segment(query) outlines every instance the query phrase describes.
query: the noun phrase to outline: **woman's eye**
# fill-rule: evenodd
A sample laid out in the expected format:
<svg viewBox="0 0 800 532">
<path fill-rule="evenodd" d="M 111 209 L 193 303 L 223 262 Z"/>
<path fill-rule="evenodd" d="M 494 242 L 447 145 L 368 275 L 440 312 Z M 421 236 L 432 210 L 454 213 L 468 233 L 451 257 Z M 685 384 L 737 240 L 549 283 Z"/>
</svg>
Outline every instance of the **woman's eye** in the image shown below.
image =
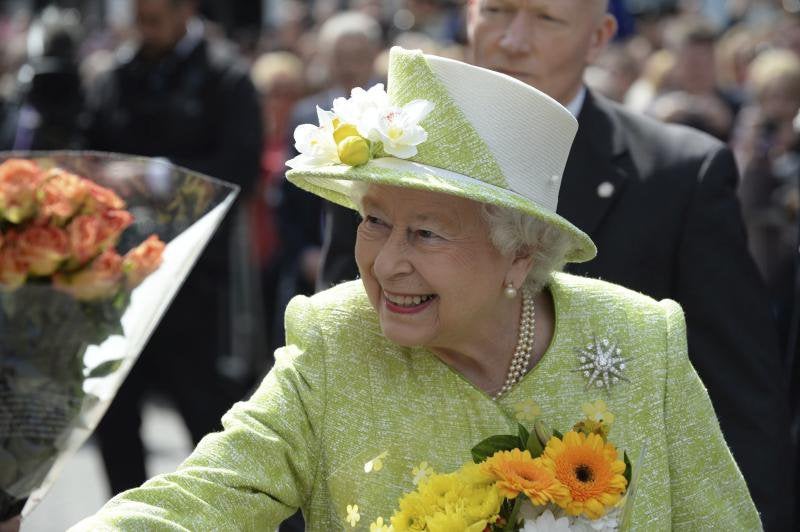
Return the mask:
<svg viewBox="0 0 800 532">
<path fill-rule="evenodd" d="M 434 239 L 438 238 L 438 235 L 433 232 L 429 230 L 417 230 L 417 235 L 424 239 Z"/>
<path fill-rule="evenodd" d="M 368 224 L 379 224 L 382 222 L 377 217 L 369 215 L 368 215 L 364 217 L 364 221 Z"/>
</svg>

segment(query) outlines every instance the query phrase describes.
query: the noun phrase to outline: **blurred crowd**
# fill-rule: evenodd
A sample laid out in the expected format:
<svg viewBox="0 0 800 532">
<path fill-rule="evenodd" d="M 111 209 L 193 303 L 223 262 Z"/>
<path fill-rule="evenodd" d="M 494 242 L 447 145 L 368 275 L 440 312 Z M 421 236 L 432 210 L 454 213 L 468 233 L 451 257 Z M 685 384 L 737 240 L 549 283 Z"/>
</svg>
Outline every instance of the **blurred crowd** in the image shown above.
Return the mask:
<svg viewBox="0 0 800 532">
<path fill-rule="evenodd" d="M 244 193 L 216 251 L 227 256 L 224 311 L 208 322 L 211 328 L 225 320 L 224 347 L 214 362 L 216 371 L 245 389 L 271 365 L 266 353 L 283 343 L 282 315 L 289 298 L 298 293 L 312 293 L 318 286 L 324 218 L 320 200 L 286 184 L 284 162 L 293 155 L 292 131 L 296 125 L 316 120 L 316 106 L 329 107 L 333 98 L 385 79 L 389 46 L 398 45 L 468 61 L 462 0 L 266 0 L 262 2 L 197 2 L 178 14 L 175 0 L 110 0 L 103 2 L 7 2 L 0 21 L 0 149 L 107 149 L 162 157 L 240 184 Z M 789 372 L 794 370 L 798 343 L 798 283 L 800 177 L 800 0 L 630 0 L 611 3 L 621 25 L 618 37 L 587 72 L 586 83 L 597 92 L 658 120 L 692 126 L 725 141 L 735 152 L 741 176 L 740 196 L 752 253 L 768 286 Z M 177 66 L 201 40 L 224 63 L 238 68 L 218 74 L 224 80 L 241 71 L 245 81 L 233 83 L 218 100 L 191 73 Z M 137 132 L 134 119 L 122 115 L 122 108 L 151 120 L 172 113 L 187 113 L 189 129 L 169 132 L 162 142 L 147 129 Z M 139 86 L 152 94 L 179 94 L 178 99 L 148 109 L 133 90 Z M 149 72 L 150 59 L 170 56 L 169 71 Z M 206 105 L 225 107 L 217 111 L 241 116 L 209 118 Z M 201 138 L 196 128 L 220 131 L 219 138 Z M 136 4 L 150 4 L 149 10 L 134 17 Z M 109 78 L 117 75 L 118 88 L 110 92 Z M 221 155 L 213 163 L 204 159 L 218 149 Z M 196 110 L 186 103 L 196 93 Z M 115 134 L 126 138 L 114 144 Z"/>
</svg>

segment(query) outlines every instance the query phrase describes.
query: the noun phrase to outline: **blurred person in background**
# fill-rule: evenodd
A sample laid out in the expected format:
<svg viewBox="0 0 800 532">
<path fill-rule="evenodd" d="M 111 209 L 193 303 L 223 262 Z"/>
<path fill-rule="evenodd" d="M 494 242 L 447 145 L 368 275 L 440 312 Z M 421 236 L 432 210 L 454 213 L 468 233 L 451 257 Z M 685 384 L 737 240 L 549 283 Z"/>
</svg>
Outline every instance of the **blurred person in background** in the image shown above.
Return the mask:
<svg viewBox="0 0 800 532">
<path fill-rule="evenodd" d="M 667 50 L 658 50 L 646 59 L 642 68 L 642 72 L 638 79 L 633 83 L 626 94 L 624 101 L 625 107 L 634 112 L 645 112 L 657 97 L 671 90 L 674 85 L 672 77 L 676 62 L 675 54 Z"/>
<path fill-rule="evenodd" d="M 754 104 L 742 111 L 734 145 L 744 174 L 740 191 L 745 219 L 748 228 L 750 249 L 768 286 L 781 334 L 782 345 L 787 347 L 794 291 L 794 271 L 798 240 L 798 211 L 800 204 L 798 193 L 798 136 L 793 123 L 800 108 L 800 58 L 792 51 L 785 49 L 776 49 L 762 52 L 751 65 L 749 81 L 754 97 Z"/>
<path fill-rule="evenodd" d="M 627 47 L 621 44 L 612 44 L 602 52 L 595 63 L 587 68 L 585 75 L 587 86 L 606 97 L 618 103 L 624 102 L 625 96 L 640 75 L 640 69 L 636 59 L 630 52 Z"/>
<path fill-rule="evenodd" d="M 697 18 L 682 17 L 671 20 L 664 29 L 664 38 L 665 48 L 673 53 L 676 61 L 671 75 L 675 90 L 680 90 L 695 95 L 719 99 L 728 106 L 734 116 L 738 111 L 742 102 L 735 99 L 734 95 L 723 91 L 718 87 L 715 45 L 717 40 L 717 34 L 706 22 Z"/>
<path fill-rule="evenodd" d="M 750 62 L 755 58 L 758 42 L 757 34 L 744 24 L 740 24 L 731 28 L 723 34 L 717 42 L 716 49 L 717 80 L 720 88 L 737 102 L 746 103 L 749 97 L 746 86 Z"/>
<path fill-rule="evenodd" d="M 662 122 L 688 126 L 711 135 L 724 142 L 728 141 L 733 125 L 733 119 L 730 109 L 718 98 L 708 95 L 697 95 L 684 91 L 672 91 L 660 95 L 648 106 L 647 114 Z"/>
<path fill-rule="evenodd" d="M 362 12 L 346 11 L 329 18 L 320 28 L 317 47 L 324 60 L 328 75 L 328 83 L 324 89 L 300 101 L 296 107 L 291 120 L 290 135 L 299 124 L 316 122 L 317 118 L 317 108 L 331 108 L 334 98 L 348 96 L 352 88 L 373 85 L 381 80 L 376 80 L 374 66 L 383 44 L 381 29 L 379 22 Z M 278 287 L 276 315 L 282 317 L 286 304 L 296 294 L 313 294 L 320 268 L 323 222 L 323 209 L 341 209 L 335 206 L 324 206 L 323 200 L 290 184 L 284 180 L 281 204 L 279 208 L 280 228 L 284 244 L 281 272 Z M 283 345 L 283 337 L 275 338 L 279 345 Z M 345 261 L 349 264 L 351 256 Z"/>
<path fill-rule="evenodd" d="M 579 129 L 565 169 L 557 212 L 573 221 L 597 243 L 598 255 L 593 261 L 570 267 L 570 272 L 609 280 L 657 298 L 678 300 L 686 312 L 690 358 L 708 389 L 725 437 L 744 475 L 767 530 L 792 530 L 793 506 L 776 499 L 774 493 L 793 494 L 792 452 L 789 431 L 788 397 L 775 329 L 764 285 L 749 253 L 736 190 L 739 177 L 732 153 L 722 142 L 695 130 L 658 122 L 632 113 L 585 88 L 583 78 L 586 67 L 595 60 L 614 35 L 617 25 L 604 0 L 472 0 L 467 5 L 468 35 L 475 63 L 510 75 L 549 94 L 578 117 Z M 353 218 L 335 220 L 328 234 L 337 235 L 338 245 L 327 247 L 326 265 L 340 263 L 343 253 L 352 253 L 352 238 L 349 247 L 342 242 L 355 223 Z M 322 276 L 330 282 L 348 279 L 346 267 Z"/>
<path fill-rule="evenodd" d="M 255 255 L 260 273 L 268 339 L 269 353 L 280 346 L 275 337 L 282 338 L 282 334 L 275 333 L 283 328 L 282 316 L 275 311 L 276 291 L 282 246 L 282 240 L 278 225 L 277 210 L 282 198 L 282 185 L 286 159 L 293 148 L 291 144 L 292 134 L 290 127 L 291 115 L 296 103 L 303 94 L 305 86 L 302 60 L 290 52 L 271 52 L 261 55 L 251 67 L 251 76 L 261 99 L 262 117 L 265 131 L 264 146 L 262 153 L 260 179 L 251 199 L 249 209 Z"/>
<path fill-rule="evenodd" d="M 196 5 L 192 0 L 137 0 L 135 4 L 139 43 L 120 51 L 117 66 L 97 85 L 89 100 L 87 142 L 88 148 L 166 158 L 177 164 L 238 184 L 245 196 L 258 176 L 262 139 L 259 103 L 247 71 L 227 46 L 218 46 L 206 37 L 203 23 L 195 17 Z M 137 485 L 146 479 L 145 450 L 139 434 L 142 402 L 147 391 L 155 389 L 173 400 L 195 443 L 207 433 L 220 428 L 220 416 L 243 395 L 244 387 L 219 373 L 220 358 L 231 352 L 230 265 L 230 224 L 226 222 L 217 232 L 173 302 L 99 426 L 97 434 L 113 494 Z"/>
<path fill-rule="evenodd" d="M 81 27 L 78 11 L 58 8 L 52 5 L 44 9 L 33 22 L 27 34 L 27 61 L 18 71 L 16 90 L 9 107 L 4 128 L 11 141 L 10 149 L 18 150 L 76 149 L 81 143 L 79 120 L 83 107 L 83 92 L 77 59 Z"/>
</svg>

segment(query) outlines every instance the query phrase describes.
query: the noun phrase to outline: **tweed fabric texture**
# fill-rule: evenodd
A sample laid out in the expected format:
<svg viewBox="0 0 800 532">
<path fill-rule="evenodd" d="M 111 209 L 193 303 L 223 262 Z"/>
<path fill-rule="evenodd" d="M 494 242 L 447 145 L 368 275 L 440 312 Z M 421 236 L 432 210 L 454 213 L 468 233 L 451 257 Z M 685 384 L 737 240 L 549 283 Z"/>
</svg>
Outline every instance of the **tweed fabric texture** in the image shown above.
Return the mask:
<svg viewBox="0 0 800 532">
<path fill-rule="evenodd" d="M 477 132 L 465 114 L 466 109 L 459 108 L 446 87 L 434 72 L 423 54 L 418 51 L 403 51 L 393 47 L 389 67 L 387 92 L 394 105 L 402 106 L 416 99 L 425 99 L 434 103 L 435 107 L 423 122 L 429 138 L 418 146 L 418 154 L 409 160 L 453 171 L 501 187 L 507 187 L 506 177 L 503 173 L 490 148 Z"/>
<path fill-rule="evenodd" d="M 553 340 L 542 359 L 513 390 L 496 402 L 423 348 L 402 348 L 386 340 L 360 282 L 345 283 L 309 298 L 295 297 L 286 312 L 288 346 L 276 352 L 276 364 L 250 400 L 236 404 L 223 418 L 224 432 L 208 435 L 175 473 L 158 476 L 140 487 L 115 497 L 96 515 L 76 525 L 72 530 L 272 530 L 297 507 L 303 508 L 309 530 L 366 530 L 379 516 L 388 520 L 401 495 L 414 489 L 413 479 L 423 460 L 439 473 L 454 470 L 470 459 L 470 447 L 485 437 L 500 433 L 515 433 L 518 419 L 538 410 L 548 424 L 565 432 L 582 416 L 582 404 L 604 398 L 615 418 L 609 438 L 636 463 L 646 442 L 647 448 L 633 515 L 634 530 L 760 530 L 760 521 L 743 480 L 721 434 L 709 398 L 687 357 L 683 316 L 676 302 L 659 302 L 612 284 L 557 273 L 549 286 L 555 303 L 556 325 Z M 587 387 L 585 377 L 577 371 L 579 350 L 589 342 L 604 338 L 617 342 L 628 361 L 626 376 L 630 380 L 613 386 L 610 393 Z M 359 514 L 354 527 L 345 519 Z"/>
</svg>

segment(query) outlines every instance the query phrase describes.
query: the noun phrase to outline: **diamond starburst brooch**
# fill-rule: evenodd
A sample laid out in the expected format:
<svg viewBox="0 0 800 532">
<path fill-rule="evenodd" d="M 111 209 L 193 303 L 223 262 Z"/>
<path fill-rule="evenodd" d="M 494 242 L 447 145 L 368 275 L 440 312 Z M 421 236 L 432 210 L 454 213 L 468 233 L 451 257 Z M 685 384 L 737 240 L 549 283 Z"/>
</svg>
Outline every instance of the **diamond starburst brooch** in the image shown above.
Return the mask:
<svg viewBox="0 0 800 532">
<path fill-rule="evenodd" d="M 622 355 L 622 350 L 614 343 L 605 338 L 599 341 L 597 339 L 593 342 L 580 349 L 578 356 L 579 365 L 574 371 L 582 373 L 587 380 L 586 389 L 592 387 L 605 388 L 609 393 L 612 385 L 618 384 L 622 380 L 629 381 L 623 374 L 627 361 Z"/>
</svg>

